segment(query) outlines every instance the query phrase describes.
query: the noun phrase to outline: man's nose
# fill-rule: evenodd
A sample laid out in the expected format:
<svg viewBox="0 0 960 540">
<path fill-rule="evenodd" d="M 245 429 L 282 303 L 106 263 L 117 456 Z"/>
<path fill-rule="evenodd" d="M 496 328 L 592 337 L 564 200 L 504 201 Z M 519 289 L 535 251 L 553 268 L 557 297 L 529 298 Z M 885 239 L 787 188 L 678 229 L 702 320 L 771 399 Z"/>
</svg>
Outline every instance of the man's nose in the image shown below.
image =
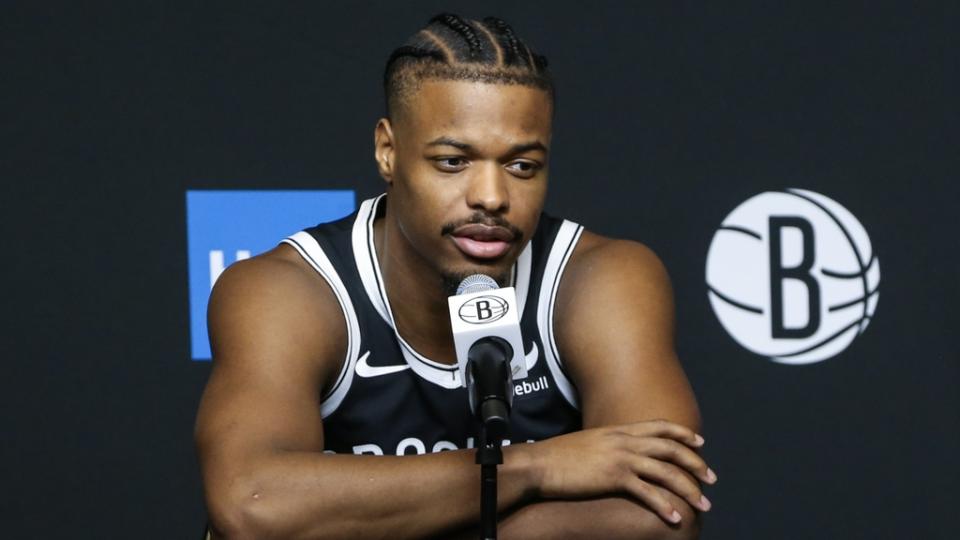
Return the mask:
<svg viewBox="0 0 960 540">
<path fill-rule="evenodd" d="M 484 163 L 479 167 L 475 167 L 475 173 L 471 179 L 467 194 L 467 205 L 474 209 L 483 210 L 489 213 L 503 213 L 509 208 L 509 194 L 504 173 L 498 163 Z"/>
</svg>

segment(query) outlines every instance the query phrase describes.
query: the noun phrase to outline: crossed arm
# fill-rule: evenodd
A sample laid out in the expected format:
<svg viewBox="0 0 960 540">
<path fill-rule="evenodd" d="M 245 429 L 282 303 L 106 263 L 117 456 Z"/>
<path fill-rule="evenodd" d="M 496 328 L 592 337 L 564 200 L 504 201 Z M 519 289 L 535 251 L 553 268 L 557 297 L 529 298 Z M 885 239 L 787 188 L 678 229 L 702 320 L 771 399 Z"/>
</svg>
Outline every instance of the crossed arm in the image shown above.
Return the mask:
<svg viewBox="0 0 960 540">
<path fill-rule="evenodd" d="M 338 538 L 450 536 L 474 526 L 480 514 L 475 490 L 480 478 L 470 449 L 421 456 L 383 457 L 322 454 L 323 434 L 317 403 L 327 381 L 333 380 L 346 343 L 340 310 L 327 286 L 282 247 L 267 255 L 235 265 L 222 275 L 211 299 L 209 320 L 215 363 L 198 415 L 196 437 L 210 519 L 216 534 L 231 538 Z M 571 261 L 558 298 L 556 326 L 560 349 L 580 390 L 585 430 L 544 441 L 507 447 L 500 472 L 498 497 L 502 538 L 691 538 L 697 536 L 697 508 L 704 509 L 697 480 L 712 482 L 713 476 L 693 449 L 702 444 L 693 431 L 699 427 L 695 402 L 672 349 L 672 302 L 665 274 L 653 255 L 635 244 L 612 242 L 586 236 Z"/>
<path fill-rule="evenodd" d="M 562 358 L 579 390 L 584 429 L 616 434 L 627 432 L 614 452 L 596 457 L 609 460 L 608 465 L 620 468 L 622 485 L 601 497 L 588 500 L 549 500 L 520 508 L 500 524 L 502 532 L 525 531 L 523 538 L 695 538 L 699 533 L 699 510 L 709 510 L 710 502 L 702 502 L 698 481 L 714 483 L 717 476 L 700 460 L 690 460 L 689 450 L 701 447 L 703 441 L 692 433 L 700 429 L 700 417 L 694 396 L 674 351 L 673 298 L 666 270 L 649 249 L 633 242 L 613 241 L 585 233 L 561 283 L 556 310 L 556 333 Z M 671 424 L 683 426 L 693 432 L 673 435 Z M 680 523 L 670 525 L 672 511 L 680 513 Z M 622 461 L 610 455 L 622 457 L 624 449 L 632 455 Z M 655 459 L 635 460 L 637 454 Z M 679 440 L 686 448 L 669 442 Z"/>
</svg>

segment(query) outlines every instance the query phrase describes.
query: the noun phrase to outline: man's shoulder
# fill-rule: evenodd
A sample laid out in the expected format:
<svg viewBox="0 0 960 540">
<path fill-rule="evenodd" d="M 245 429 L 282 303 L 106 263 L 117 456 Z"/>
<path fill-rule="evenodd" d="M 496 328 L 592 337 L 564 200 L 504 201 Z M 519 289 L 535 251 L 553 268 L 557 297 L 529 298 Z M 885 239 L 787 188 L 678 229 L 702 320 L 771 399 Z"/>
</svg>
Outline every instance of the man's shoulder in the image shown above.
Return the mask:
<svg viewBox="0 0 960 540">
<path fill-rule="evenodd" d="M 238 295 L 243 299 L 251 301 L 269 301 L 273 300 L 287 302 L 299 299 L 316 301 L 322 304 L 335 303 L 335 298 L 318 274 L 313 270 L 294 249 L 287 245 L 281 244 L 273 249 L 249 259 L 239 261 L 229 266 L 217 280 L 212 293 L 212 297 L 228 295 L 232 297 Z"/>
<path fill-rule="evenodd" d="M 591 281 L 598 278 L 607 279 L 615 279 L 627 273 L 643 273 L 655 278 L 659 275 L 666 276 L 662 262 L 653 250 L 641 242 L 604 236 L 589 230 L 575 222 L 543 212 L 538 227 L 538 233 L 550 238 L 554 250 L 561 246 L 556 245 L 561 235 L 569 242 L 563 245 L 576 244 L 564 271 L 564 281 Z"/>
<path fill-rule="evenodd" d="M 632 240 L 609 238 L 584 229 L 570 258 L 561 287 L 569 289 L 581 289 L 585 287 L 622 287 L 631 288 L 640 285 L 647 287 L 669 287 L 669 279 L 665 268 L 659 257 L 645 244 Z"/>
<path fill-rule="evenodd" d="M 261 255 L 235 263 L 226 269 L 218 279 L 211 295 L 208 310 L 208 325 L 215 363 L 242 374 L 250 372 L 277 373 L 293 370 L 299 373 L 315 373 L 309 380 L 333 381 L 345 353 L 347 340 L 343 313 L 333 292 L 322 278 L 305 263 L 291 247 L 282 245 Z"/>
<path fill-rule="evenodd" d="M 672 333 L 672 321 L 674 313 L 672 288 L 664 265 L 650 248 L 636 241 L 610 238 L 584 231 L 565 271 L 558 290 L 554 309 L 556 334 L 559 342 L 570 352 L 584 343 L 591 343 L 597 336 L 632 332 L 641 327 L 666 336 Z"/>
<path fill-rule="evenodd" d="M 316 329 L 330 329 L 327 339 L 336 338 L 343 325 L 343 316 L 337 300 L 329 285 L 302 258 L 293 248 L 282 244 L 268 252 L 230 265 L 217 280 L 210 297 L 208 317 L 211 326 L 221 321 L 232 326 L 239 325 L 249 328 L 267 328 L 271 331 L 281 331 L 286 328 L 293 332 L 306 327 Z"/>
</svg>

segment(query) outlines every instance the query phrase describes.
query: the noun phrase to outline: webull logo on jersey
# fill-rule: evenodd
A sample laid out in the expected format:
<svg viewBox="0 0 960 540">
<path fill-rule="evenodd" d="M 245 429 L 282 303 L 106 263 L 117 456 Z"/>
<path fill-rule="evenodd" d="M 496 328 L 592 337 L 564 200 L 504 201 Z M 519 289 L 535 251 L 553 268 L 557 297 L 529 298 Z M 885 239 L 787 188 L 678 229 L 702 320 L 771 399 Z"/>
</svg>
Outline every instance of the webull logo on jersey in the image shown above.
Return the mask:
<svg viewBox="0 0 960 540">
<path fill-rule="evenodd" d="M 211 356 L 206 325 L 206 313 L 208 300 L 212 287 L 225 268 L 236 261 L 245 259 L 273 248 L 285 237 L 313 225 L 346 216 L 355 209 L 355 193 L 351 190 L 288 190 L 280 191 L 258 190 L 187 190 L 186 195 L 188 277 L 190 308 L 191 354 L 193 360 L 209 360 Z"/>
<path fill-rule="evenodd" d="M 547 376 L 542 376 L 532 382 L 526 381 L 514 385 L 514 395 L 518 397 L 538 392 L 549 388 L 549 382 Z"/>
</svg>

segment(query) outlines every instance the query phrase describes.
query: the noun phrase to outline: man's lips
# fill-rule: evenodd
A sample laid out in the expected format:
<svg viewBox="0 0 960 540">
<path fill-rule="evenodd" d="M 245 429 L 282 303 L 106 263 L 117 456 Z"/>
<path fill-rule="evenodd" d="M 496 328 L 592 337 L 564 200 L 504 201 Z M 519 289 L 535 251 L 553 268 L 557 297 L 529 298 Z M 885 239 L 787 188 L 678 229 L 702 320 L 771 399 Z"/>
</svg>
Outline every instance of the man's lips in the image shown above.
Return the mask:
<svg viewBox="0 0 960 540">
<path fill-rule="evenodd" d="M 513 233 L 506 228 L 479 224 L 467 224 L 457 228 L 451 233 L 451 237 L 459 249 L 465 254 L 471 257 L 481 259 L 490 259 L 497 258 L 505 254 L 510 248 L 510 244 L 515 238 Z"/>
</svg>

